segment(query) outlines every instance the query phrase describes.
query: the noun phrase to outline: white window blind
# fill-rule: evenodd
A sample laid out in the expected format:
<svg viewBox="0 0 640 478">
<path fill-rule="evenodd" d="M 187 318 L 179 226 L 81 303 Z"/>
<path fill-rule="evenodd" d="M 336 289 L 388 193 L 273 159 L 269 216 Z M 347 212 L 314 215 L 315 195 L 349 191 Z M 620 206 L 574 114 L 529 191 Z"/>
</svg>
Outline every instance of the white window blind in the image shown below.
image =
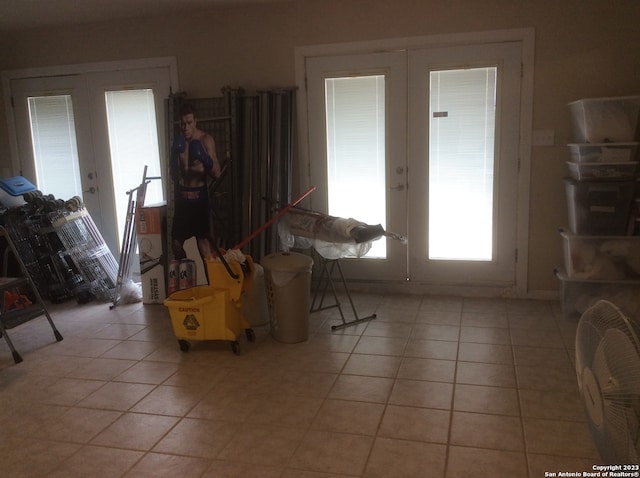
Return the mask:
<svg viewBox="0 0 640 478">
<path fill-rule="evenodd" d="M 153 90 L 149 89 L 138 89 L 134 90 L 106 91 L 105 97 L 107 112 L 111 163 L 118 223 L 119 239 L 123 236 L 129 197 L 126 193 L 140 185 L 145 165 L 147 166 L 147 176 L 160 177 L 161 171 L 158 146 L 156 117 Z M 153 180 L 148 185 L 144 204 L 153 204 L 164 200 L 161 181 Z"/>
<path fill-rule="evenodd" d="M 70 95 L 57 95 L 55 96 L 40 96 L 28 98 L 28 105 L 34 158 L 36 169 L 36 178 L 26 178 L 35 180 L 39 189 L 47 194 L 53 194 L 56 198 L 67 200 L 76 195 L 82 197 L 82 190 L 78 160 L 78 154 L 72 100 Z"/>
<path fill-rule="evenodd" d="M 493 256 L 494 178 L 494 152 L 496 109 L 496 80 L 497 68 L 490 67 L 430 72 L 429 190 L 429 259 L 491 261 Z"/>
<path fill-rule="evenodd" d="M 327 144 L 328 211 L 331 216 L 351 218 L 370 224 L 380 224 L 386 228 L 385 129 L 385 77 L 381 75 L 335 78 L 325 79 Z M 386 257 L 386 241 L 375 241 L 365 258 Z"/>
</svg>

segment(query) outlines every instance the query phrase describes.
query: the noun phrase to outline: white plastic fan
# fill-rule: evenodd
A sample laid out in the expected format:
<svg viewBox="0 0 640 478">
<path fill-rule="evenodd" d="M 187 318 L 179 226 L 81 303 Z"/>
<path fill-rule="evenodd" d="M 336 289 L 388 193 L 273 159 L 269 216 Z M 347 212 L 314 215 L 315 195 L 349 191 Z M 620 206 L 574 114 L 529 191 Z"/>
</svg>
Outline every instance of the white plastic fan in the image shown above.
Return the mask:
<svg viewBox="0 0 640 478">
<path fill-rule="evenodd" d="M 636 326 L 616 305 L 604 300 L 600 300 L 581 315 L 576 334 L 576 368 L 578 384 L 593 437 L 602 459 L 609 464 L 638 463 L 640 454 L 640 345 L 636 331 Z"/>
</svg>

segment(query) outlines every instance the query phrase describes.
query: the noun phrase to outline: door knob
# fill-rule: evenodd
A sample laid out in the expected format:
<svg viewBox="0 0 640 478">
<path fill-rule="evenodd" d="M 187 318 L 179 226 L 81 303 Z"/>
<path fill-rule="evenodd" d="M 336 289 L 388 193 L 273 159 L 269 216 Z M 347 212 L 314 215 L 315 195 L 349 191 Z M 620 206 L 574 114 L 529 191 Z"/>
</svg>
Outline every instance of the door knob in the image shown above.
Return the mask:
<svg viewBox="0 0 640 478">
<path fill-rule="evenodd" d="M 89 180 L 93 180 L 95 176 L 93 172 L 89 172 L 87 175 L 87 177 Z"/>
<path fill-rule="evenodd" d="M 95 194 L 97 190 L 95 187 L 90 187 L 89 189 L 84 191 L 86 193 Z"/>
</svg>

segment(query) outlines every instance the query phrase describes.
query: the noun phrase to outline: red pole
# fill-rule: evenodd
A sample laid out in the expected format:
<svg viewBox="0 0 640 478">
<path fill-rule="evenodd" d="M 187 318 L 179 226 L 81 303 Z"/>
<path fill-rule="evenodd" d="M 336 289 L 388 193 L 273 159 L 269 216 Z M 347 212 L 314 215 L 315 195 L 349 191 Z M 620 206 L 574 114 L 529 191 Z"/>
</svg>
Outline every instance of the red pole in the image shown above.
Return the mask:
<svg viewBox="0 0 640 478">
<path fill-rule="evenodd" d="M 290 209 L 298 204 L 309 195 L 316 190 L 316 186 L 311 186 L 310 188 L 292 202 L 287 205 L 268 221 L 239 243 L 231 249 L 240 249 L 261 233 L 272 224 L 286 213 Z"/>
</svg>

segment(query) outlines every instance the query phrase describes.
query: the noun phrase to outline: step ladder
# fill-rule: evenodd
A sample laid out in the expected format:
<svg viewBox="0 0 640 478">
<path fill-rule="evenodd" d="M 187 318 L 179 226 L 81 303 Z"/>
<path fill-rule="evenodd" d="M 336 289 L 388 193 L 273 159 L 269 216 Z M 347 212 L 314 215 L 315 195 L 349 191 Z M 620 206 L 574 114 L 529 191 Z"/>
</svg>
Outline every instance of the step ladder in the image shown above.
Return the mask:
<svg viewBox="0 0 640 478">
<path fill-rule="evenodd" d="M 64 339 L 56 327 L 24 263 L 20 257 L 10 236 L 4 227 L 0 225 L 0 237 L 4 238 L 7 244 L 4 251 L 2 276 L 0 276 L 0 334 L 5 340 L 12 353 L 15 364 L 22 362 L 22 358 L 15 348 L 6 330 L 8 330 L 44 315 L 49 323 L 58 342 Z M 28 288 L 32 293 L 33 302 L 23 308 L 16 308 L 7 310 L 6 297 L 8 291 L 19 295 Z M 22 277 L 7 277 L 9 253 L 12 253 L 19 266 Z"/>
</svg>

